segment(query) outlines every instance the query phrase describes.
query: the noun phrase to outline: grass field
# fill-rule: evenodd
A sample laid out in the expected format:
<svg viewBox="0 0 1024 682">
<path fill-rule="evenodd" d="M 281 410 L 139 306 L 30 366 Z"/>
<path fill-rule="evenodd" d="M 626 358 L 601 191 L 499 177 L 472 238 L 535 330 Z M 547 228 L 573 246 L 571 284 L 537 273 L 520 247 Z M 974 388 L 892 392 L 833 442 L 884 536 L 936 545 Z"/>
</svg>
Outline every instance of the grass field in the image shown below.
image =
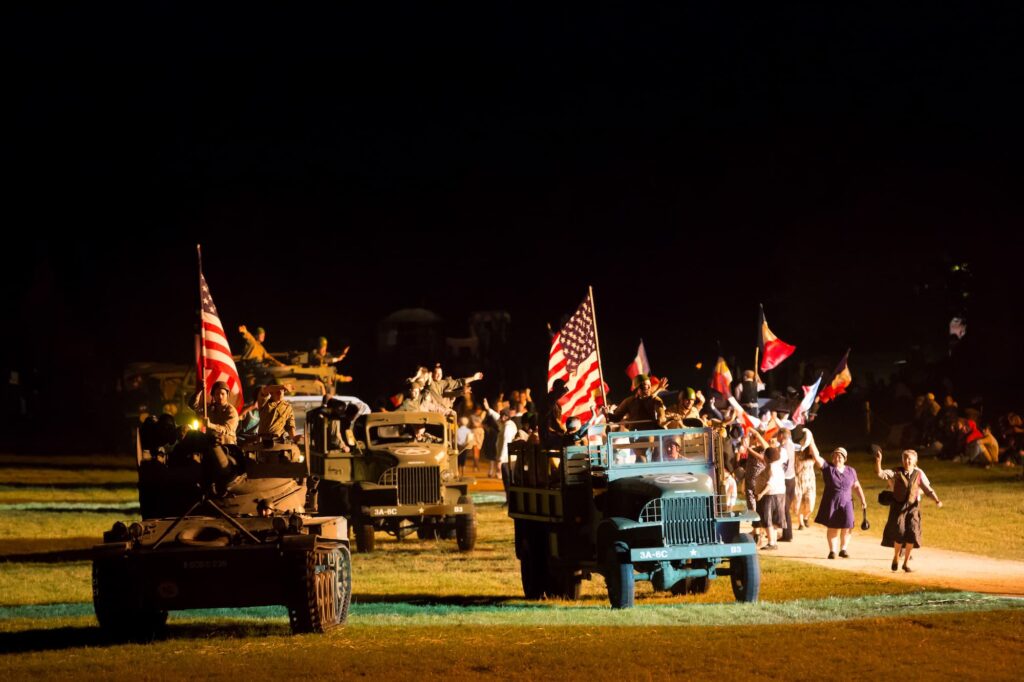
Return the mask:
<svg viewBox="0 0 1024 682">
<path fill-rule="evenodd" d="M 62 459 L 58 468 L 0 458 L 0 653 L 0 680 L 57 677 L 176 679 L 186 676 L 228 678 L 284 670 L 289 677 L 321 679 L 356 675 L 386 679 L 464 678 L 490 674 L 526 680 L 544 677 L 644 679 L 711 672 L 777 675 L 764 667 L 787 642 L 799 643 L 784 651 L 786 677 L 820 679 L 824 666 L 843 677 L 873 673 L 921 677 L 1015 678 L 1023 658 L 1024 602 L 957 592 L 926 590 L 909 582 L 836 571 L 771 557 L 763 559 L 761 603 L 736 605 L 727 579 L 715 580 L 706 595 L 682 597 L 652 592 L 648 583 L 638 583 L 637 608 L 623 613 L 609 610 L 601 576 L 585 582 L 580 601 L 523 601 L 510 521 L 497 503 L 479 505 L 480 539 L 473 553 L 458 553 L 454 541 L 423 542 L 378 534 L 377 553 L 354 556 L 354 601 L 349 626 L 325 636 L 290 637 L 283 608 L 173 613 L 167 640 L 147 645 L 109 645 L 101 637 L 92 614 L 90 563 L 61 557 L 92 545 L 114 521 L 131 519 L 130 512 L 55 511 L 61 505 L 133 505 L 133 471 L 105 461 L 103 470 L 76 466 L 73 458 Z M 925 531 L 929 544 L 965 550 L 950 538 L 973 538 L 976 551 L 1024 559 L 1019 486 L 1007 472 L 972 470 L 961 465 L 925 462 L 925 468 L 947 505 L 943 510 L 925 508 Z M 882 484 L 872 479 L 866 453 L 855 453 L 852 459 L 870 493 L 874 535 L 880 533 L 885 511 L 873 501 Z M 891 660 L 886 654 L 896 646 L 915 655 Z M 42 504 L 43 511 L 17 508 L 25 504 Z M 953 662 L 945 653 L 957 649 Z"/>
</svg>

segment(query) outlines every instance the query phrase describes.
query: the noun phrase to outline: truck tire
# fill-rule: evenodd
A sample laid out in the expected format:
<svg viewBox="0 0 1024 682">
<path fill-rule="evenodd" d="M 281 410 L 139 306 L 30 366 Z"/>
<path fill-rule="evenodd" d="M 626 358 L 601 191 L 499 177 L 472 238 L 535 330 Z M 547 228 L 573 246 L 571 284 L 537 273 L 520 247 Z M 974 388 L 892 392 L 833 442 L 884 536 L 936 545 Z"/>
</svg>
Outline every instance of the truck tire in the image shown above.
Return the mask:
<svg viewBox="0 0 1024 682">
<path fill-rule="evenodd" d="M 572 567 L 558 565 L 549 567 L 548 580 L 545 592 L 548 597 L 575 601 L 580 598 L 582 579 Z"/>
<path fill-rule="evenodd" d="M 290 623 L 293 634 L 326 632 L 346 623 L 351 597 L 351 560 L 348 548 L 341 546 L 332 548 L 319 548 L 295 552 L 290 562 L 292 588 L 288 606 Z"/>
<path fill-rule="evenodd" d="M 544 546 L 544 527 L 537 528 L 538 524 L 516 520 L 516 540 L 518 544 L 520 559 L 520 573 L 525 599 L 538 600 L 544 597 L 547 580 L 547 558 Z"/>
<path fill-rule="evenodd" d="M 604 552 L 603 569 L 606 580 L 610 604 L 613 609 L 633 608 L 634 604 L 635 582 L 632 564 L 629 560 L 628 548 L 623 548 L 621 544 L 615 543 L 608 546 Z"/>
<path fill-rule="evenodd" d="M 163 634 L 169 613 L 162 611 L 138 607 L 133 582 L 128 574 L 127 561 L 122 558 L 109 560 L 94 561 L 92 568 L 92 582 L 94 609 L 101 629 L 107 637 L 120 641 L 149 642 Z"/>
<path fill-rule="evenodd" d="M 362 553 L 370 553 L 374 551 L 375 545 L 375 529 L 372 521 L 368 519 L 357 519 L 353 525 L 357 552 Z"/>
<path fill-rule="evenodd" d="M 759 594 L 761 575 L 758 555 L 739 556 L 730 559 L 730 577 L 735 598 L 740 602 L 756 602 Z M 741 533 L 736 536 L 734 543 L 754 543 L 753 539 L 749 534 Z"/>
<path fill-rule="evenodd" d="M 475 546 L 477 535 L 477 521 L 475 511 L 471 514 L 460 515 L 455 517 L 455 531 L 458 549 L 463 552 L 467 552 L 473 550 Z M 467 496 L 461 496 L 458 501 L 459 504 L 469 504 L 472 500 Z"/>
</svg>

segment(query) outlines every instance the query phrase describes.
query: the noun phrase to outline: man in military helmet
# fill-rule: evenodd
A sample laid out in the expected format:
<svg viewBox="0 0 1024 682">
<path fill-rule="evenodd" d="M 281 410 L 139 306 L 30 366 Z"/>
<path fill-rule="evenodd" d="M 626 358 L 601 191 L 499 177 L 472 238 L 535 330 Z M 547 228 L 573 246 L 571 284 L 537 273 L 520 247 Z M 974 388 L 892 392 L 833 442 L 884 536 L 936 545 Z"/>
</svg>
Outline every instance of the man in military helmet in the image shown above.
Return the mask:
<svg viewBox="0 0 1024 682">
<path fill-rule="evenodd" d="M 190 406 L 201 418 L 204 413 L 203 404 L 206 402 L 205 417 L 203 424 L 206 433 L 211 437 L 212 445 L 208 450 L 202 453 L 202 463 L 218 487 L 230 480 L 235 462 L 225 446 L 237 444 L 236 432 L 239 422 L 237 409 L 228 401 L 229 391 L 227 384 L 220 380 L 211 386 L 209 400 L 204 401 L 205 397 L 201 390 L 196 393 L 190 401 Z"/>
<path fill-rule="evenodd" d="M 245 325 L 241 325 L 237 328 L 242 335 L 245 343 L 239 362 L 246 363 L 264 364 L 281 367 L 285 364 L 274 358 L 263 346 L 266 336 L 265 328 L 257 327 L 254 335 L 250 333 Z"/>
<path fill-rule="evenodd" d="M 309 352 L 308 359 L 308 364 L 313 367 L 325 367 L 339 363 L 346 357 L 349 350 L 348 345 L 344 348 L 339 356 L 332 356 L 328 351 L 328 339 L 321 335 L 317 340 L 318 346 Z"/>
</svg>

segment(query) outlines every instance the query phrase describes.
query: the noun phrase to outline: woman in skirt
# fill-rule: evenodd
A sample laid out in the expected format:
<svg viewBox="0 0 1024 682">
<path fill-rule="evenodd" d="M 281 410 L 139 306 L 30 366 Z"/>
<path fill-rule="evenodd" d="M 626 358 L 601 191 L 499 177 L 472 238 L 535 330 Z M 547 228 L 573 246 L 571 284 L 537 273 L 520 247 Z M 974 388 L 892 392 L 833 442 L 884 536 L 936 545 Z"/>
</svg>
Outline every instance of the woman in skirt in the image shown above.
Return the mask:
<svg viewBox="0 0 1024 682">
<path fill-rule="evenodd" d="M 829 549 L 828 559 L 835 559 L 837 542 L 840 550 L 838 556 L 845 558 L 849 557 L 847 549 L 851 531 L 856 523 L 852 497 L 853 491 L 856 491 L 861 501 L 862 509 L 866 509 L 866 498 L 856 472 L 852 467 L 846 466 L 848 455 L 845 448 L 839 447 L 832 452 L 832 464 L 827 463 L 821 456 L 814 455 L 815 461 L 822 470 L 824 489 L 823 496 L 815 519 L 816 523 L 826 526 Z"/>
<path fill-rule="evenodd" d="M 919 503 L 923 493 L 933 499 L 939 508 L 943 506 L 924 472 L 916 466 L 918 457 L 915 450 L 904 450 L 901 457 L 902 466 L 894 470 L 881 468 L 883 452 L 879 446 L 871 446 L 875 457 L 875 465 L 876 475 L 887 482 L 892 495 L 887 522 L 883 532 L 882 546 L 895 548 L 890 570 L 898 571 L 901 552 L 903 553 L 903 570 L 908 573 L 912 571 L 908 563 L 913 549 L 920 547 L 921 535 L 921 516 Z"/>
</svg>

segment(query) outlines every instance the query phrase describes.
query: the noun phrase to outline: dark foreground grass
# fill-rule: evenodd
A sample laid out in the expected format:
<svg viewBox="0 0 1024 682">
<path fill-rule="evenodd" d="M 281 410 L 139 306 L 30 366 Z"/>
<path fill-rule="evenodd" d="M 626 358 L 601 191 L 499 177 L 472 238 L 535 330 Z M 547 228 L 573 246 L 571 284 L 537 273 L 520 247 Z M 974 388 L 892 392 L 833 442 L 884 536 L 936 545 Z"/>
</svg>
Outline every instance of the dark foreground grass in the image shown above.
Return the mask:
<svg viewBox="0 0 1024 682">
<path fill-rule="evenodd" d="M 219 629 L 187 623 L 172 627 L 170 639 L 146 645 L 104 645 L 96 630 L 72 620 L 49 628 L 0 632 L 0 648 L 19 653 L 0 656 L 0 679 L 180 679 L 184 678 L 227 679 L 284 674 L 289 679 L 467 679 L 483 675 L 517 679 L 648 679 L 675 676 L 737 675 L 794 679 L 848 678 L 927 679 L 1018 679 L 1024 656 L 1024 610 L 959 613 L 903 613 L 896 606 L 890 616 L 834 622 L 696 627 L 593 625 L 470 625 L 458 623 L 407 627 L 355 624 L 324 636 L 288 637 L 284 623 L 265 623 L 239 637 L 236 624 Z"/>
</svg>

